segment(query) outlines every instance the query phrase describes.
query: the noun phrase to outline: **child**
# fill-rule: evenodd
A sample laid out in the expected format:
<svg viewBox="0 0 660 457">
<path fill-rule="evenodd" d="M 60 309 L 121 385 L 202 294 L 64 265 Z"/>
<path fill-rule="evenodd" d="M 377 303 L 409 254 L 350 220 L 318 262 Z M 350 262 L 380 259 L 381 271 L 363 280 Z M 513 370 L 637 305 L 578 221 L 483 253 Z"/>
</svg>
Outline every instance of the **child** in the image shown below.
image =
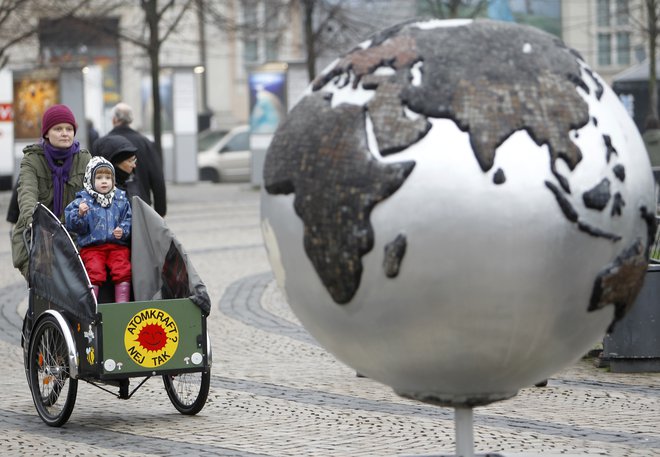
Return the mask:
<svg viewBox="0 0 660 457">
<path fill-rule="evenodd" d="M 76 199 L 65 208 L 65 220 L 67 229 L 77 234 L 80 253 L 94 290 L 94 294 L 98 298 L 99 287 L 106 281 L 106 266 L 110 271 L 110 275 L 115 287 L 115 303 L 130 301 L 131 277 L 130 250 L 128 246 L 130 237 L 132 212 L 124 191 L 115 187 L 114 166 L 103 157 L 93 157 L 87 166 L 83 182 L 83 190 L 76 194 Z"/>
</svg>

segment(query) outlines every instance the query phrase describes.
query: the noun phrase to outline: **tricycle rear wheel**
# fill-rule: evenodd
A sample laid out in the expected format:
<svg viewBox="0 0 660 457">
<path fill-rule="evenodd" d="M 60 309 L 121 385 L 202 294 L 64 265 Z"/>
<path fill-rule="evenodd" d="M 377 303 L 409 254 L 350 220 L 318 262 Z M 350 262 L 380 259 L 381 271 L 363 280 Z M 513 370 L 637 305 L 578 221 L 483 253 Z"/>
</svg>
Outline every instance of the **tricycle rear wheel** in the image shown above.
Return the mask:
<svg viewBox="0 0 660 457">
<path fill-rule="evenodd" d="M 70 378 L 69 352 L 63 331 L 55 317 L 48 315 L 39 321 L 30 338 L 29 365 L 30 388 L 36 409 L 42 420 L 49 426 L 58 427 L 64 424 L 69 418 L 73 410 L 77 394 L 77 379 Z"/>
<path fill-rule="evenodd" d="M 203 372 L 187 373 L 172 375 L 163 375 L 164 384 L 168 397 L 176 409 L 181 413 L 185 415 L 195 415 L 202 409 L 208 396 L 210 381 L 210 369 Z"/>
</svg>

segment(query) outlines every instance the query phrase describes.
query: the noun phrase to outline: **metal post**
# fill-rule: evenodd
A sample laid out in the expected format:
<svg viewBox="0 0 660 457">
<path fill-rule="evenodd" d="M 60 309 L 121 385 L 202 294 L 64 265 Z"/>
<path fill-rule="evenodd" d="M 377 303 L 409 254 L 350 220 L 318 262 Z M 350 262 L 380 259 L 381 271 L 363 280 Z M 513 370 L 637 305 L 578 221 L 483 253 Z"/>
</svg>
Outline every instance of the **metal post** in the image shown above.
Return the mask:
<svg viewBox="0 0 660 457">
<path fill-rule="evenodd" d="M 456 457 L 474 457 L 473 421 L 473 409 L 470 407 L 455 407 L 455 427 L 456 449 Z"/>
<path fill-rule="evenodd" d="M 198 19 L 197 23 L 199 35 L 199 55 L 200 63 L 204 68 L 204 72 L 200 73 L 201 84 L 200 82 L 201 96 L 201 112 L 205 114 L 209 113 L 210 110 L 208 105 L 207 78 L 208 69 L 207 60 L 207 43 L 205 35 L 205 17 L 204 4 L 203 0 L 197 0 L 197 5 Z"/>
</svg>

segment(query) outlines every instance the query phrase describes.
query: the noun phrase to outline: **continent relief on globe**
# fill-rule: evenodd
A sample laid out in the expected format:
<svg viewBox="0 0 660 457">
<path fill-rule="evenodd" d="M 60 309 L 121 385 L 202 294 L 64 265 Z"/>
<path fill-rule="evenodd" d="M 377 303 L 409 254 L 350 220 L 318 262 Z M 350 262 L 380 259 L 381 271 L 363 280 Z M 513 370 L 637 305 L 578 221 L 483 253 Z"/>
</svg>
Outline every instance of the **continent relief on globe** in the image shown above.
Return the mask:
<svg viewBox="0 0 660 457">
<path fill-rule="evenodd" d="M 377 161 L 367 148 L 366 117 L 370 118 L 380 155 L 394 155 L 423 138 L 431 127 L 429 118 L 451 119 L 460 129 L 468 133 L 475 159 L 484 173 L 492 169 L 498 147 L 516 131 L 525 130 L 537 145 L 547 145 L 550 156 L 550 170 L 557 182 L 545 181 L 564 216 L 582 232 L 618 243 L 621 237 L 585 222 L 566 196 L 572 194 L 568 179 L 555 166 L 561 158 L 572 172 L 582 159 L 582 153 L 569 134 L 591 122 L 598 124 L 578 90 L 600 99 L 604 87 L 576 54 L 554 36 L 530 27 L 484 20 L 451 27 L 423 28 L 411 23 L 393 27 L 372 38 L 367 47 L 354 49 L 312 83 L 312 91 L 295 106 L 272 140 L 264 166 L 264 187 L 269 194 L 295 194 L 294 206 L 304 225 L 304 248 L 316 271 L 336 303 L 347 304 L 359 288 L 362 269 L 361 257 L 373 248 L 373 228 L 369 219 L 372 208 L 401 188 L 413 168 L 414 162 L 384 163 Z M 591 310 L 615 303 L 617 317 L 629 306 L 647 269 L 649 238 L 622 250 L 615 263 L 604 268 L 592 295 Z M 603 212 L 612 201 L 610 217 L 619 217 L 625 202 L 620 192 L 613 191 L 617 184 L 605 179 L 582 195 L 586 209 Z M 405 251 L 405 238 L 402 234 L 386 246 L 384 266 L 386 277 L 397 277 Z M 365 106 L 342 103 L 332 107 L 333 90 L 349 87 L 373 92 Z M 617 154 L 609 136 L 604 134 L 602 144 L 607 163 Z M 655 217 L 642 207 L 639 214 L 647 224 L 650 238 L 655 233 Z M 625 181 L 625 168 L 619 163 L 611 168 L 620 185 Z M 505 170 L 498 169 L 493 175 L 494 186 L 506 184 Z M 583 77 L 583 70 L 595 88 L 593 92 Z M 406 115 L 405 108 L 416 114 L 414 119 Z M 388 67 L 389 72 L 376 71 Z M 415 73 L 422 73 L 416 82 Z"/>
<path fill-rule="evenodd" d="M 374 235 L 369 216 L 374 206 L 394 193 L 403 183 L 414 167 L 414 162 L 386 164 L 375 159 L 368 150 L 364 111 L 362 107 L 344 104 L 332 109 L 328 94 L 316 93 L 306 97 L 293 109 L 284 129 L 278 130 L 271 144 L 264 166 L 264 185 L 267 192 L 273 194 L 286 194 L 295 193 L 294 208 L 304 223 L 304 248 L 316 271 L 335 302 L 342 304 L 349 302 L 358 289 L 362 272 L 361 257 L 373 248 Z M 305 115 L 295 115 L 298 110 Z M 319 128 L 322 124 L 330 128 Z"/>
</svg>

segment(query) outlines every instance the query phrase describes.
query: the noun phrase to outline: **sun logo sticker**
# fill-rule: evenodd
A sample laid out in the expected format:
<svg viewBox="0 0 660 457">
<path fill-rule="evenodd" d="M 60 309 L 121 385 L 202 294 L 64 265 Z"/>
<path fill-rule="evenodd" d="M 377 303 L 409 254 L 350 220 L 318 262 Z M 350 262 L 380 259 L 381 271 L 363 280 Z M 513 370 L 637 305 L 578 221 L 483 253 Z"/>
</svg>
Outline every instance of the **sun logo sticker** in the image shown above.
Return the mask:
<svg viewBox="0 0 660 457">
<path fill-rule="evenodd" d="M 149 308 L 141 311 L 133 316 L 126 327 L 124 338 L 125 349 L 133 361 L 142 367 L 151 368 L 158 368 L 167 363 L 177 350 L 179 338 L 178 326 L 172 317 L 164 311 L 154 308 Z"/>
</svg>

